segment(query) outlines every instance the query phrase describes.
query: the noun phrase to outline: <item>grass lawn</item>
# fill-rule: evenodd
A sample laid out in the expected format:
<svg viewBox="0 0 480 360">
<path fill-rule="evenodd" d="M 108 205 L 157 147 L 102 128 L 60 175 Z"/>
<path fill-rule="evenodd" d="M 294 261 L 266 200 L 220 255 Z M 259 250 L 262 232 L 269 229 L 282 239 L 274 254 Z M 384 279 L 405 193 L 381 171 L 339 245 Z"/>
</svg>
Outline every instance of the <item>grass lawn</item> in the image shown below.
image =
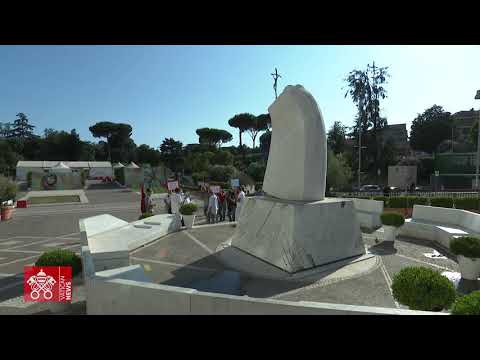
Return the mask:
<svg viewBox="0 0 480 360">
<path fill-rule="evenodd" d="M 32 197 L 28 199 L 29 204 L 33 205 L 42 204 L 63 203 L 67 203 L 80 202 L 80 198 L 77 194 L 72 196 L 50 196 L 36 197 Z"/>
</svg>

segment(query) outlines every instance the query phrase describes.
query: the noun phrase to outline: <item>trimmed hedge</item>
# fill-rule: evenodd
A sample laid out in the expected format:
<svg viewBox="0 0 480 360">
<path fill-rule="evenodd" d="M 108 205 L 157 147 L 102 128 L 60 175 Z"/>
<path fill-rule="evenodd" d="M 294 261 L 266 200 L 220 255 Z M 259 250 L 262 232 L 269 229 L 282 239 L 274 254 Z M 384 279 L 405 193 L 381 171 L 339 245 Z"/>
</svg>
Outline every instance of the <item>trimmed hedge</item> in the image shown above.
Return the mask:
<svg viewBox="0 0 480 360">
<path fill-rule="evenodd" d="M 439 197 L 437 198 L 431 198 L 430 201 L 431 206 L 437 207 L 452 208 L 453 206 L 453 198 Z"/>
<path fill-rule="evenodd" d="M 428 205 L 429 201 L 430 200 L 426 197 L 410 196 L 411 197 L 407 197 L 408 205 L 409 208 L 413 208 L 414 205 Z"/>
<path fill-rule="evenodd" d="M 372 200 L 381 201 L 383 201 L 384 205 L 385 209 L 386 208 L 388 204 L 389 198 L 384 196 L 376 196 L 372 198 Z"/>
<path fill-rule="evenodd" d="M 452 309 L 452 315 L 480 315 L 480 290 L 472 292 L 468 295 L 459 297 L 455 302 Z"/>
<path fill-rule="evenodd" d="M 407 197 L 401 196 L 399 197 L 393 197 L 389 198 L 388 204 L 389 208 L 407 208 Z"/>
<path fill-rule="evenodd" d="M 192 215 L 197 211 L 198 207 L 196 204 L 192 203 L 188 203 L 181 206 L 179 210 L 181 215 Z"/>
<path fill-rule="evenodd" d="M 394 298 L 400 303 L 407 306 L 412 310 L 435 311 L 439 311 L 449 308 L 456 298 L 456 294 L 454 286 L 450 280 L 434 270 L 424 267 L 408 267 L 403 269 L 394 276 L 392 284 L 392 290 Z"/>
<path fill-rule="evenodd" d="M 461 255 L 465 257 L 472 258 L 480 258 L 480 239 L 475 237 L 466 236 L 464 237 L 455 238 L 450 241 L 450 250 L 456 255 Z"/>
<path fill-rule="evenodd" d="M 403 215 L 397 213 L 387 212 L 383 212 L 380 216 L 382 224 L 388 226 L 392 226 L 399 227 L 403 225 L 405 221 L 405 219 Z"/>
<path fill-rule="evenodd" d="M 455 202 L 455 208 L 459 209 L 472 210 L 478 210 L 479 208 L 479 199 L 477 198 L 456 198 L 454 204 Z"/>
<path fill-rule="evenodd" d="M 49 251 L 42 254 L 38 260 L 36 261 L 35 266 L 72 266 L 72 277 L 74 277 L 82 271 L 82 265 L 81 258 L 72 251 L 63 249 L 57 249 L 55 250 Z"/>
</svg>

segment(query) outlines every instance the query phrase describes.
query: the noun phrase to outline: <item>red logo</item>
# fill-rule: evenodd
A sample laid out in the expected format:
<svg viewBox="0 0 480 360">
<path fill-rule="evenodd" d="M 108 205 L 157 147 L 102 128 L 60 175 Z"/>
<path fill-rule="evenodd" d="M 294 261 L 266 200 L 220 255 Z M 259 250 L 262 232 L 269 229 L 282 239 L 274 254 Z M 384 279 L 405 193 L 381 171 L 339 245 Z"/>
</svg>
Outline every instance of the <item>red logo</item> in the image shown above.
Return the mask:
<svg viewBox="0 0 480 360">
<path fill-rule="evenodd" d="M 71 302 L 72 298 L 72 268 L 69 266 L 47 266 L 43 267 L 33 266 L 26 266 L 24 269 L 24 302 Z"/>
</svg>

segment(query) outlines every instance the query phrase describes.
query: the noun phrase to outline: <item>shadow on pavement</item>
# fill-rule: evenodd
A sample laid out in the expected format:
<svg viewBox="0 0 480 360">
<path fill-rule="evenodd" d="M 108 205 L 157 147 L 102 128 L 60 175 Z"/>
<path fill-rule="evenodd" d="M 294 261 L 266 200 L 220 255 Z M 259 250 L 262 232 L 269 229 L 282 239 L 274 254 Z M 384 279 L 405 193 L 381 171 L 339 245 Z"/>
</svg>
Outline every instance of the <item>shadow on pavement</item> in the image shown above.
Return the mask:
<svg viewBox="0 0 480 360">
<path fill-rule="evenodd" d="M 376 255 L 389 255 L 396 254 L 397 250 L 394 245 L 394 242 L 380 242 L 379 244 L 372 246 L 368 248 L 369 252 Z"/>
</svg>

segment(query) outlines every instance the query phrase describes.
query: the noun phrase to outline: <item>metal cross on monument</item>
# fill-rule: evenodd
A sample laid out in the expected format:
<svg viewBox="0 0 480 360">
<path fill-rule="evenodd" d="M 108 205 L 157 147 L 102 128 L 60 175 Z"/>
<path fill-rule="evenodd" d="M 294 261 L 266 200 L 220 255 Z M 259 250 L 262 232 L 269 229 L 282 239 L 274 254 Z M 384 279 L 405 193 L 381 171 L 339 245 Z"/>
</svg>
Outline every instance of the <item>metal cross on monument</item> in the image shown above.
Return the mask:
<svg viewBox="0 0 480 360">
<path fill-rule="evenodd" d="M 278 78 L 281 78 L 281 76 L 282 75 L 278 74 L 277 68 L 275 68 L 275 73 L 273 73 L 271 74 L 274 80 L 274 82 L 273 86 L 275 94 L 275 98 L 277 99 L 277 84 Z"/>
</svg>

